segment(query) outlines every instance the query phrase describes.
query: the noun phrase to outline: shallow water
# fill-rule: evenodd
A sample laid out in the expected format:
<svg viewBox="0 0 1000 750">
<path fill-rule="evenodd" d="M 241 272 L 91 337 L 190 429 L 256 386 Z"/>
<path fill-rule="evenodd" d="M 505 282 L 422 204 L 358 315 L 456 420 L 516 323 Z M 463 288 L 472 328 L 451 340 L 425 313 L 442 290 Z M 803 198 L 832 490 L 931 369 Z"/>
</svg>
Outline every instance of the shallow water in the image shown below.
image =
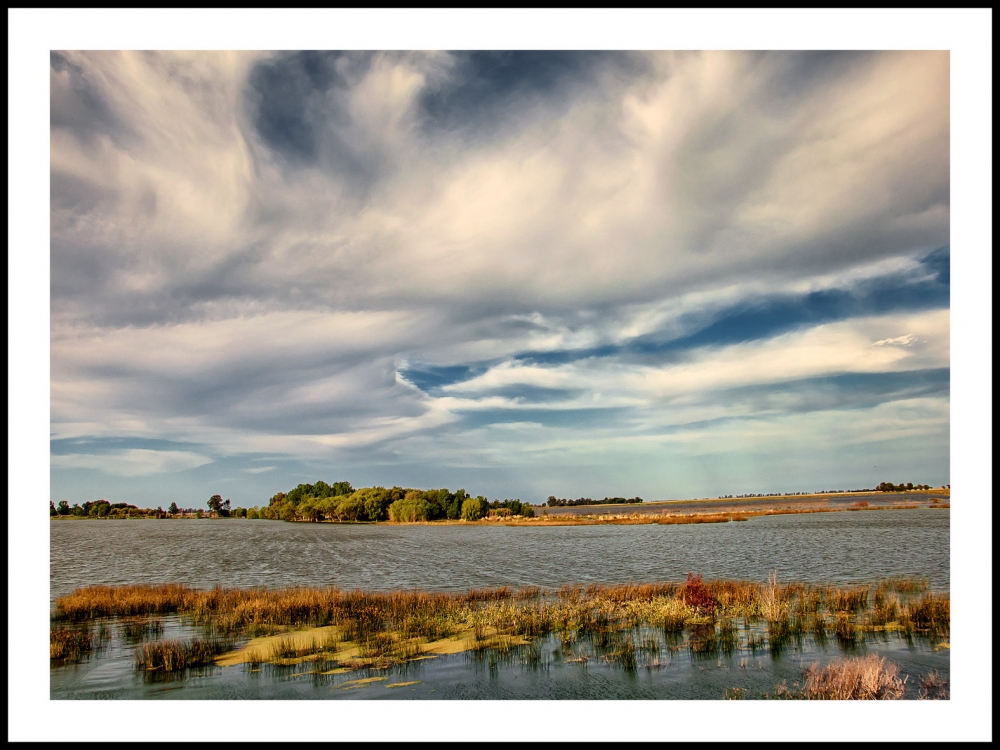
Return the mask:
<svg viewBox="0 0 1000 750">
<path fill-rule="evenodd" d="M 52 667 L 49 690 L 52 699 L 432 699 L 723 699 L 729 689 L 740 688 L 751 699 L 774 694 L 779 683 L 794 689 L 810 664 L 825 664 L 838 657 L 876 653 L 897 665 L 907 698 L 917 698 L 920 682 L 933 670 L 943 680 L 949 680 L 949 651 L 938 642 L 917 638 L 909 640 L 893 635 L 874 635 L 846 649 L 831 638 L 820 644 L 808 636 L 791 642 L 777 654 L 765 648 L 751 651 L 744 646 L 729 655 L 717 652 L 705 656 L 693 653 L 685 644 L 667 641 L 663 634 L 648 628 L 633 633 L 636 643 L 651 636 L 659 644 L 659 653 L 640 655 L 635 669 L 626 669 L 604 657 L 607 652 L 584 640 L 566 647 L 554 635 L 536 639 L 536 660 L 493 652 L 482 654 L 462 653 L 407 663 L 388 670 L 364 670 L 334 675 L 308 674 L 319 669 L 311 662 L 286 669 L 267 664 L 251 672 L 247 666 L 197 668 L 175 675 L 149 675 L 133 670 L 133 647 L 115 635 L 106 649 L 81 663 Z M 163 638 L 192 637 L 203 633 L 175 617 L 166 617 Z M 587 662 L 570 661 L 588 655 Z M 358 680 L 376 679 L 364 685 Z"/>
<path fill-rule="evenodd" d="M 908 510 L 773 516 L 724 524 L 555 527 L 539 528 L 503 527 L 329 525 L 237 520 L 52 522 L 50 536 L 51 600 L 86 584 L 181 582 L 194 587 L 311 585 L 387 590 L 412 587 L 453 591 L 476 587 L 537 585 L 549 589 L 567 583 L 681 580 L 689 570 L 714 578 L 765 579 L 773 569 L 781 580 L 826 583 L 872 582 L 895 574 L 927 577 L 933 590 L 949 589 L 949 510 Z M 420 661 L 390 670 L 327 676 L 305 675 L 266 666 L 258 673 L 241 667 L 195 669 L 167 681 L 152 679 L 133 670 L 133 646 L 121 640 L 113 623 L 110 646 L 80 664 L 52 666 L 49 693 L 53 699 L 721 699 L 728 688 L 744 688 L 751 699 L 802 680 L 803 668 L 842 656 L 875 652 L 897 664 L 911 699 L 930 670 L 948 680 L 949 649 L 928 639 L 873 635 L 846 650 L 831 638 L 820 644 L 805 636 L 778 653 L 742 649 L 705 658 L 651 630 L 634 636 L 656 638 L 661 652 L 642 657 L 635 671 L 622 669 L 587 642 L 576 643 L 569 654 L 554 636 L 537 639 L 535 659 L 486 657 L 458 654 Z M 203 632 L 175 617 L 166 617 L 162 638 L 190 637 Z M 350 681 L 371 676 L 386 677 L 366 685 Z M 585 664 L 567 659 L 587 655 Z M 387 688 L 403 681 L 417 684 Z"/>
</svg>

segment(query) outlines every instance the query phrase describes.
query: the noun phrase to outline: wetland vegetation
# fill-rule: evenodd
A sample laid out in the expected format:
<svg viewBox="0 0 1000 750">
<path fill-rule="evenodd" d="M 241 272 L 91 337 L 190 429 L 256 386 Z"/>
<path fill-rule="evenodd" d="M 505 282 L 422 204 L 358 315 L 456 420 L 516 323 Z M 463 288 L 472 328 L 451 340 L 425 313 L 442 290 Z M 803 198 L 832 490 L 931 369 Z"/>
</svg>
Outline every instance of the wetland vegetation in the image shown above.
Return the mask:
<svg viewBox="0 0 1000 750">
<path fill-rule="evenodd" d="M 329 588 L 220 588 L 198 590 L 175 584 L 138 586 L 89 586 L 55 600 L 49 646 L 54 665 L 87 658 L 98 652 L 113 627 L 134 643 L 134 670 L 152 680 L 210 665 L 322 678 L 361 671 L 367 676 L 430 658 L 465 652 L 470 665 L 494 670 L 513 663 L 532 669 L 548 668 L 554 658 L 566 664 L 596 662 L 627 672 L 663 669 L 677 651 L 697 660 L 770 655 L 801 649 L 804 640 L 836 643 L 849 657 L 868 639 L 923 639 L 945 647 L 950 627 L 950 596 L 929 590 L 927 580 L 909 577 L 887 578 L 868 585 L 838 586 L 777 581 L 706 580 L 690 573 L 685 581 L 619 585 L 571 585 L 552 590 L 501 587 L 449 593 L 414 590 L 383 592 Z M 719 698 L 894 698 L 902 695 L 892 663 L 869 659 L 810 666 L 800 687 L 775 686 L 773 691 L 752 696 L 736 687 Z M 188 639 L 163 639 L 160 617 L 179 616 L 202 634 Z M 930 675 L 926 697 L 941 697 L 940 680 Z M 550 653 L 540 647 L 545 638 L 557 644 Z"/>
</svg>

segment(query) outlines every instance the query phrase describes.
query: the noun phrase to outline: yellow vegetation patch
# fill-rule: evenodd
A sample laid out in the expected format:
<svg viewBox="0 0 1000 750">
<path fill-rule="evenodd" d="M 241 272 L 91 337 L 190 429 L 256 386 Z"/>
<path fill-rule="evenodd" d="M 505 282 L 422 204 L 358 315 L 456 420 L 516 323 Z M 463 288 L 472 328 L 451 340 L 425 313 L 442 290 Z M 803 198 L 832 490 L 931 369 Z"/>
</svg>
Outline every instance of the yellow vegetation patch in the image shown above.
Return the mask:
<svg viewBox="0 0 1000 750">
<path fill-rule="evenodd" d="M 302 651 L 313 649 L 317 651 L 324 642 L 339 636 L 338 628 L 334 625 L 285 632 L 277 635 L 255 638 L 240 649 L 220 655 L 216 660 L 217 664 L 225 667 L 254 662 L 266 662 L 288 666 L 318 659 L 322 657 L 348 664 L 348 668 L 326 671 L 321 674 L 332 674 L 348 671 L 350 667 L 371 666 L 368 660 L 361 658 L 359 646 L 349 642 L 340 642 L 335 650 L 292 657 L 278 658 L 273 653 L 281 643 Z M 420 654 L 407 660 L 411 661 L 464 652 L 479 646 L 497 645 L 496 640 L 501 639 L 505 645 L 528 645 L 531 639 L 521 636 L 500 636 L 494 628 L 484 628 L 484 640 L 477 642 L 472 628 L 467 628 L 451 636 L 419 645 Z"/>
<path fill-rule="evenodd" d="M 221 666 L 233 666 L 244 663 L 255 662 L 269 662 L 285 664 L 295 664 L 314 657 L 316 655 L 281 659 L 273 659 L 273 651 L 282 643 L 287 643 L 297 650 L 318 649 L 327 640 L 339 636 L 339 628 L 335 626 L 325 626 L 281 633 L 276 635 L 255 638 L 248 642 L 243 648 L 220 655 L 215 662 Z M 357 648 L 347 648 L 348 644 L 341 644 L 334 658 L 342 659 L 357 653 Z"/>
<path fill-rule="evenodd" d="M 396 688 L 410 686 L 420 684 L 420 681 L 407 681 L 409 682 L 404 682 L 389 684 L 384 687 L 388 688 Z"/>
</svg>

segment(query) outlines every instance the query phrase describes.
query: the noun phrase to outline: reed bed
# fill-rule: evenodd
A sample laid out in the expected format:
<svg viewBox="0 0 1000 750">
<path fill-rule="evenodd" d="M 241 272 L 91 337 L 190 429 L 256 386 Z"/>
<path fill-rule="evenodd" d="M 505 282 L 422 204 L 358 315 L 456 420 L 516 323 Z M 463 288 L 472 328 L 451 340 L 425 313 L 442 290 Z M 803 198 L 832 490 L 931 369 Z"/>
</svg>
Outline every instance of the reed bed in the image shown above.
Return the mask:
<svg viewBox="0 0 1000 750">
<path fill-rule="evenodd" d="M 475 649 L 522 646 L 541 636 L 554 633 L 565 645 L 586 641 L 612 662 L 627 668 L 646 659 L 638 645 L 647 630 L 698 655 L 732 654 L 739 650 L 769 649 L 774 653 L 807 636 L 821 641 L 830 636 L 849 649 L 877 630 L 937 637 L 949 632 L 951 603 L 947 594 L 928 592 L 926 579 L 897 577 L 868 585 L 836 587 L 780 582 L 774 574 L 767 581 L 707 580 L 689 574 L 687 581 L 610 585 L 564 586 L 552 592 L 533 587 L 513 591 L 505 587 L 448 593 L 413 590 L 389 592 L 346 591 L 333 588 L 229 589 L 194 590 L 178 585 L 83 588 L 57 600 L 51 639 L 53 654 L 86 653 L 86 636 L 67 634 L 90 632 L 78 627 L 97 617 L 119 617 L 121 632 L 134 641 L 146 641 L 163 633 L 159 614 L 177 614 L 204 628 L 207 638 L 186 643 L 175 641 L 142 644 L 136 651 L 141 669 L 170 671 L 209 661 L 221 652 L 206 644 L 233 644 L 237 639 L 301 628 L 337 626 L 311 642 L 290 638 L 276 640 L 269 652 L 254 657 L 277 663 L 351 652 L 356 664 L 399 663 L 420 656 L 424 645 L 448 639 L 470 639 Z"/>
</svg>

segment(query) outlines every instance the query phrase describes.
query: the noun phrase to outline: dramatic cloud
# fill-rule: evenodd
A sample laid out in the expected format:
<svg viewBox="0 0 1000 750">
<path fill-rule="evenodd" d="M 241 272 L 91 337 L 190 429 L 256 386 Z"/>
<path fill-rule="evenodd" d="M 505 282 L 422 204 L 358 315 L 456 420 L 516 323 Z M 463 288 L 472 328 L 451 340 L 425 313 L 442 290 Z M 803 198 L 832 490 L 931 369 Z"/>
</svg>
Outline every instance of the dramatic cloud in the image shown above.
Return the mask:
<svg viewBox="0 0 1000 750">
<path fill-rule="evenodd" d="M 949 61 L 948 52 L 710 53 L 571 52 L 225 53 L 52 52 L 51 60 L 51 421 L 54 496 L 93 500 L 109 474 L 138 479 L 115 490 L 165 500 L 223 491 L 248 505 L 301 481 L 461 486 L 494 496 L 639 494 L 651 498 L 899 481 L 949 482 Z"/>
</svg>

